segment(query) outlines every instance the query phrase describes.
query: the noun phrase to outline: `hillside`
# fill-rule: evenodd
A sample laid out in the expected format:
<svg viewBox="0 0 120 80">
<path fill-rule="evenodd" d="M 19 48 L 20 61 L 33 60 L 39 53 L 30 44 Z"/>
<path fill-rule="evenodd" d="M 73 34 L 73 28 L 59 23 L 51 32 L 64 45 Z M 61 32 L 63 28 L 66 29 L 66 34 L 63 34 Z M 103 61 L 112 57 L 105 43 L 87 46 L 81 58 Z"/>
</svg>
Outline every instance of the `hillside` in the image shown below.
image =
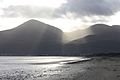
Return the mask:
<svg viewBox="0 0 120 80">
<path fill-rule="evenodd" d="M 103 24 L 97 24 L 92 26 L 88 28 L 87 29 L 87 30 L 91 30 L 92 34 L 90 34 L 82 38 L 77 39 L 66 44 L 65 43 L 64 50 L 65 52 L 71 55 L 89 55 L 93 54 L 106 53 L 111 53 L 111 52 L 115 53 L 119 53 L 120 51 L 120 31 L 119 27 L 118 27 L 114 25 L 115 26 L 110 26 Z"/>
<path fill-rule="evenodd" d="M 63 32 L 59 29 L 55 27 L 49 25 L 38 21 L 36 20 L 30 20 L 26 22 L 13 29 L 9 30 L 3 31 L 0 32 L 0 55 L 55 55 L 53 54 L 58 55 L 55 53 L 61 52 L 62 40 L 62 36 Z"/>
</svg>

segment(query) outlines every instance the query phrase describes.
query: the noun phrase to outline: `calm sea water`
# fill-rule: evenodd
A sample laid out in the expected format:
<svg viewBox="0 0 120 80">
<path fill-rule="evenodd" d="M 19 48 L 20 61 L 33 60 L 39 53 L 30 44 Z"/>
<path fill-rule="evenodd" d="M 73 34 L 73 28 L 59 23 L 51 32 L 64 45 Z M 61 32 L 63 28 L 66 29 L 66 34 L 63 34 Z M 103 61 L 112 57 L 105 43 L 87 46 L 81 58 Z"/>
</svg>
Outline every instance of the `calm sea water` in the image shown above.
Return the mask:
<svg viewBox="0 0 120 80">
<path fill-rule="evenodd" d="M 56 56 L 40 56 L 42 57 L 35 56 L 37 57 L 33 56 L 35 57 L 21 56 L 23 57 L 19 56 L 21 57 L 17 56 L 0 56 L 0 64 L 56 64 L 65 63 L 69 62 L 67 63 L 72 62 L 86 60 L 89 58 L 77 57 L 70 57 Z"/>
</svg>

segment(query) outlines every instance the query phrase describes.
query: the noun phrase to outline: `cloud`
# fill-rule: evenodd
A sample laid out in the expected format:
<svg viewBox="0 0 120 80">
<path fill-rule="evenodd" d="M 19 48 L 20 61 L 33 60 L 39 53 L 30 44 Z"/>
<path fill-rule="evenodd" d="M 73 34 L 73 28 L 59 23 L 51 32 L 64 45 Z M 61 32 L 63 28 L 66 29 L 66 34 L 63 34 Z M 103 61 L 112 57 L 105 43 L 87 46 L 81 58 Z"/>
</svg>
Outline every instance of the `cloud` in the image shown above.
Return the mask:
<svg viewBox="0 0 120 80">
<path fill-rule="evenodd" d="M 69 18 L 74 18 L 78 17 L 81 18 L 85 16 L 109 16 L 113 15 L 117 12 L 120 11 L 120 6 L 119 8 L 120 2 L 120 0 L 67 0 L 67 2 L 62 5 L 60 5 L 62 6 L 56 9 L 48 7 L 31 6 L 29 5 L 13 5 L 6 7 L 1 10 L 3 10 L 3 14 L 0 16 L 5 17 L 18 17 L 35 18 L 56 18 L 66 16 Z"/>
<path fill-rule="evenodd" d="M 120 2 L 120 0 L 67 0 L 67 3 L 63 4 L 58 11 L 57 11 L 60 16 L 60 14 L 63 15 L 67 15 L 68 13 L 75 14 L 73 15 L 77 17 L 80 16 L 80 17 L 87 16 L 94 16 L 92 15 L 99 16 L 108 16 L 115 15 L 113 14 L 119 11 L 120 11 L 120 6 L 119 8 Z"/>
<path fill-rule="evenodd" d="M 17 5 L 19 6 L 9 6 L 5 8 L 2 8 L 3 14 L 0 16 L 3 17 L 13 18 L 17 17 L 32 18 L 53 18 L 54 14 L 54 9 L 53 8 L 45 7 L 31 6 L 27 6 L 23 5 L 25 6 L 21 5 L 23 6 Z"/>
</svg>

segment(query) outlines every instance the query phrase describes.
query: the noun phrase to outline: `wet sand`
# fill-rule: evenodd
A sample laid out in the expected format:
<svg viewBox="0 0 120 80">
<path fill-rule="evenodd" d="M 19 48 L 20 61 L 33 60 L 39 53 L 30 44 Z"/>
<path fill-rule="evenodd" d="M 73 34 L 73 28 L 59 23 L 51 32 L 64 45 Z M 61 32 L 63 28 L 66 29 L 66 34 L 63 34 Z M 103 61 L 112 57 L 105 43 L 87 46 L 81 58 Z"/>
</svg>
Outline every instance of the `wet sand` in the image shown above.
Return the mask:
<svg viewBox="0 0 120 80">
<path fill-rule="evenodd" d="M 120 80 L 120 57 L 94 57 L 92 60 L 80 62 L 72 64 L 46 64 L 42 65 L 36 64 L 6 64 L 0 65 L 0 80 Z"/>
</svg>

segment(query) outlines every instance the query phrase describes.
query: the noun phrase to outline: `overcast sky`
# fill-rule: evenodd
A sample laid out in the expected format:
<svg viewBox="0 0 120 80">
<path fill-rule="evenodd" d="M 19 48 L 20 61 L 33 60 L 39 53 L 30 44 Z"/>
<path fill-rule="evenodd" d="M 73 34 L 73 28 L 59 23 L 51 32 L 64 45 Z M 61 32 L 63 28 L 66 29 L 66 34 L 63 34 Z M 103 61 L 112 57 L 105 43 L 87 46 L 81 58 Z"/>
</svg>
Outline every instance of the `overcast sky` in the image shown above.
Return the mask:
<svg viewBox="0 0 120 80">
<path fill-rule="evenodd" d="M 61 29 L 65 32 L 72 31 L 80 29 L 83 29 L 91 25 L 98 23 L 103 23 L 111 25 L 120 25 L 120 0 L 0 0 L 0 30 L 10 29 L 16 27 L 22 23 L 30 19 L 36 19 L 43 22 L 57 27 Z"/>
</svg>

